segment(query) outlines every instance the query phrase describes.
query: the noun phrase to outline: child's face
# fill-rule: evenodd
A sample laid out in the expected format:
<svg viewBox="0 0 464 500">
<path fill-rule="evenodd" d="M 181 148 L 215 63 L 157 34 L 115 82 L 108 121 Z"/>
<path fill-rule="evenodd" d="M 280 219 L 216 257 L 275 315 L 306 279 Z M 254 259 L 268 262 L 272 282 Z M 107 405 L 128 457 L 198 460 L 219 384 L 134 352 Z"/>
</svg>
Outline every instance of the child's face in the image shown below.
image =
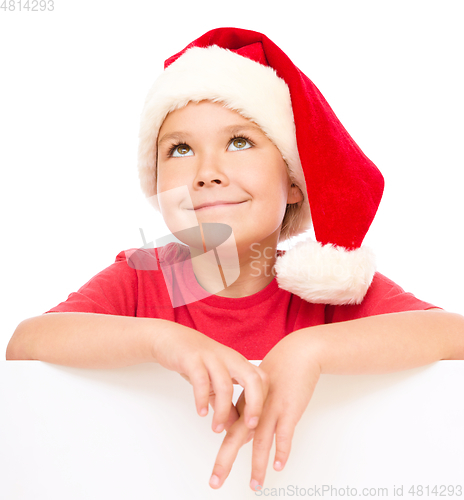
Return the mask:
<svg viewBox="0 0 464 500">
<path fill-rule="evenodd" d="M 185 107 L 174 111 L 167 116 L 160 130 L 158 140 L 157 181 L 157 192 L 161 193 L 185 185 L 193 203 L 194 211 L 184 202 L 169 205 L 169 214 L 160 197 L 160 209 L 169 227 L 169 219 L 177 217 L 171 211 L 184 212 L 188 221 L 195 214 L 198 222 L 218 222 L 228 224 L 232 228 L 239 253 L 248 249 L 251 244 L 258 242 L 273 248 L 277 245 L 279 234 L 287 203 L 295 203 L 303 199 L 299 189 L 291 186 L 285 163 L 278 149 L 254 123 L 220 104 L 209 101 L 190 103 Z M 216 203 L 221 201 L 226 203 L 200 208 L 204 204 Z"/>
</svg>

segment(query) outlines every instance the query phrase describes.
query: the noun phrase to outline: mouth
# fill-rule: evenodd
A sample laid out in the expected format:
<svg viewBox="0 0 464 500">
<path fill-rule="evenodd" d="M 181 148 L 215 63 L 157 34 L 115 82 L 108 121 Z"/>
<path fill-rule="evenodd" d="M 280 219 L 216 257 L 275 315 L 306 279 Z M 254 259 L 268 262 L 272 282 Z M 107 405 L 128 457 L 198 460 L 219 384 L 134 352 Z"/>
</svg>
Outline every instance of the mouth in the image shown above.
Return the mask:
<svg viewBox="0 0 464 500">
<path fill-rule="evenodd" d="M 206 203 L 199 205 L 196 207 L 194 207 L 194 210 L 197 211 L 209 210 L 224 207 L 228 207 L 240 205 L 246 202 L 242 201 L 243 202 L 234 202 L 218 201 L 216 202 L 210 203 Z"/>
</svg>

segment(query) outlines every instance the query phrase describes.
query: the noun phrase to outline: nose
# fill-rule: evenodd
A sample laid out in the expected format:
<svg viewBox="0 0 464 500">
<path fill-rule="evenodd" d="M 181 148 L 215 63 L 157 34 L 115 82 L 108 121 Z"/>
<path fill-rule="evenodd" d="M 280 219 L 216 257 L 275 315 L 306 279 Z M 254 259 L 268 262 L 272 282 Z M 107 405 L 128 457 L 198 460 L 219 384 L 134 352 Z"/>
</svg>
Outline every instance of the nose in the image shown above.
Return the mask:
<svg viewBox="0 0 464 500">
<path fill-rule="evenodd" d="M 212 179 L 208 182 L 206 182 L 202 180 L 199 180 L 197 183 L 198 186 L 201 187 L 207 184 L 212 184 L 216 183 L 217 184 L 221 184 L 221 179 Z"/>
<path fill-rule="evenodd" d="M 198 156 L 198 166 L 193 185 L 198 188 L 203 187 L 210 187 L 216 185 L 226 185 L 230 182 L 223 167 L 219 154 L 210 153 L 206 153 Z"/>
</svg>

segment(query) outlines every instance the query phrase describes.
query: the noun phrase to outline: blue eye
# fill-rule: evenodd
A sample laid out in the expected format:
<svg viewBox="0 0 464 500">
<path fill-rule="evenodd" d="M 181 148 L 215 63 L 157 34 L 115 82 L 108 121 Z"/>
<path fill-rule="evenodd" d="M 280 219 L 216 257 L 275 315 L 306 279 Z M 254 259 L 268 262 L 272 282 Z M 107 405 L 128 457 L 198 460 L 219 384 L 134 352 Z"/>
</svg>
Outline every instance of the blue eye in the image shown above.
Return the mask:
<svg viewBox="0 0 464 500">
<path fill-rule="evenodd" d="M 251 142 L 247 139 L 243 137 L 235 137 L 231 142 L 228 148 L 228 150 L 234 151 L 238 151 L 251 148 L 252 146 Z"/>
<path fill-rule="evenodd" d="M 185 144 L 178 144 L 173 147 L 170 152 L 170 156 L 175 157 L 193 156 L 193 152 L 189 146 Z"/>
</svg>

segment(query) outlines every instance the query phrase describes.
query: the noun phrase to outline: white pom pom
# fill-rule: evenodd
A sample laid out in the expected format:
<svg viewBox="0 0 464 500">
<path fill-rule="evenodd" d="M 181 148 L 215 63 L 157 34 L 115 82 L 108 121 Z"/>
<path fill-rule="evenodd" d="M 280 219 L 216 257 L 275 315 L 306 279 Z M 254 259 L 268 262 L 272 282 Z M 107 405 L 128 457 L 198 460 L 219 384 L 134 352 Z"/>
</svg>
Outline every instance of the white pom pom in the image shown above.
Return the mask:
<svg viewBox="0 0 464 500">
<path fill-rule="evenodd" d="M 276 276 L 279 287 L 299 296 L 309 302 L 335 305 L 354 304 L 361 303 L 372 281 L 376 270 L 374 253 L 367 247 L 362 247 L 354 250 L 350 250 L 330 244 L 324 245 L 311 239 L 307 239 L 298 243 L 282 256 L 277 258 L 275 266 Z"/>
</svg>

